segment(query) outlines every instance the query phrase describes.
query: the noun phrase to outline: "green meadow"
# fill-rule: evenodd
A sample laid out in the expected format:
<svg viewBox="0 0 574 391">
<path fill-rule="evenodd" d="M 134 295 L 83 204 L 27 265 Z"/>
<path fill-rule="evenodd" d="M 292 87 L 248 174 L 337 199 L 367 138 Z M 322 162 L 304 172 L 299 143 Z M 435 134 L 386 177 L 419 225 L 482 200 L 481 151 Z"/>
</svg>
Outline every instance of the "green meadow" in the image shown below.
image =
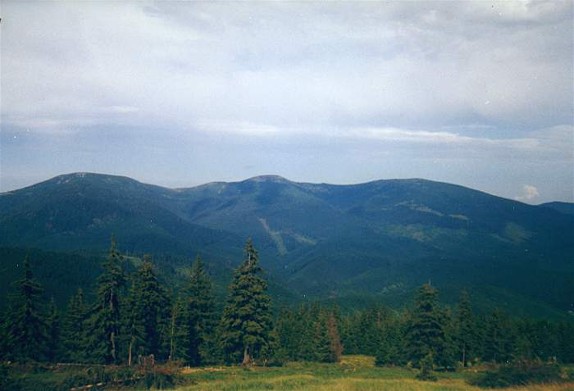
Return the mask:
<svg viewBox="0 0 574 391">
<path fill-rule="evenodd" d="M 477 374 L 472 370 L 437 374 L 437 381 L 421 381 L 416 379 L 417 370 L 405 368 L 374 367 L 374 358 L 365 356 L 344 356 L 339 364 L 290 363 L 280 367 L 253 367 L 249 368 L 233 367 L 189 368 L 183 370 L 184 375 L 192 384 L 177 388 L 178 391 L 211 390 L 215 391 L 258 390 L 340 390 L 366 391 L 385 390 L 393 391 L 484 390 L 481 388 L 469 385 L 466 380 Z M 567 383 L 536 385 L 508 388 L 504 390 L 523 391 L 559 391 L 574 390 L 574 382 Z"/>
</svg>

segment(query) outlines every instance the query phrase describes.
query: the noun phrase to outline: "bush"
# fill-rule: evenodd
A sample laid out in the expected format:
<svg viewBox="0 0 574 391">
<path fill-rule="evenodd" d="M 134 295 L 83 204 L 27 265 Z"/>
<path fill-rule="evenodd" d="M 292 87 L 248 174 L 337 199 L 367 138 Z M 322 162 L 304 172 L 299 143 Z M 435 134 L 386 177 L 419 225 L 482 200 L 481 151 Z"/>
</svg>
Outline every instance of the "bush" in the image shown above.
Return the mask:
<svg viewBox="0 0 574 391">
<path fill-rule="evenodd" d="M 560 366 L 556 363 L 545 363 L 534 361 L 520 361 L 515 363 L 501 366 L 496 369 L 485 372 L 470 380 L 470 384 L 486 388 L 501 388 L 513 386 L 555 382 L 560 382 L 564 380 L 562 375 Z"/>
<path fill-rule="evenodd" d="M 13 376 L 10 369 L 9 365 L 4 363 L 0 363 L 0 390 L 12 390 L 17 391 L 21 389 L 21 385 Z"/>
<path fill-rule="evenodd" d="M 436 381 L 437 377 L 433 374 L 434 364 L 433 357 L 430 351 L 420 362 L 420 372 L 416 376 L 417 379 L 425 381 Z"/>
</svg>

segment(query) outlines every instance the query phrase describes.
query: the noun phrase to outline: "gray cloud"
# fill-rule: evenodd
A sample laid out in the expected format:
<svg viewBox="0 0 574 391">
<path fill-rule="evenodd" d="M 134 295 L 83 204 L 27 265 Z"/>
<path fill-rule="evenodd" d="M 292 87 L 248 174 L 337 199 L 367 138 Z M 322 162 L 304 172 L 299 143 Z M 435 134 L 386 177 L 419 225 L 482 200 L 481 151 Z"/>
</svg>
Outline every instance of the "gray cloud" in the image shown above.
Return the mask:
<svg viewBox="0 0 574 391">
<path fill-rule="evenodd" d="M 203 168 L 207 180 L 223 176 L 217 168 L 219 154 L 210 143 L 226 144 L 227 155 L 240 154 L 234 148 L 238 140 L 280 151 L 285 158 L 267 164 L 263 159 L 242 165 L 257 170 L 277 170 L 303 176 L 304 171 L 317 178 L 330 176 L 347 183 L 365 178 L 368 162 L 360 157 L 386 153 L 394 162 L 386 176 L 422 176 L 428 172 L 419 159 L 461 160 L 495 159 L 503 164 L 511 159 L 553 170 L 573 163 L 573 4 L 567 1 L 475 2 L 185 2 L 165 1 L 127 2 L 5 1 L 2 8 L 2 131 L 7 133 L 28 131 L 60 148 L 83 150 L 86 139 L 102 147 L 111 139 L 92 136 L 110 128 L 122 133 L 123 145 L 145 136 L 167 149 L 200 144 L 212 153 L 211 165 Z M 2 177 L 17 175 L 12 151 L 31 152 L 3 137 Z M 356 163 L 337 175 L 328 174 L 331 153 L 323 146 L 329 146 Z M 314 146 L 315 160 L 298 154 L 302 138 Z M 437 178 L 463 182 L 465 173 L 452 168 Z M 86 155 L 75 156 L 84 168 L 106 168 Z M 298 168 L 293 157 L 313 163 L 316 171 Z M 184 182 L 182 172 L 174 182 Z"/>
</svg>

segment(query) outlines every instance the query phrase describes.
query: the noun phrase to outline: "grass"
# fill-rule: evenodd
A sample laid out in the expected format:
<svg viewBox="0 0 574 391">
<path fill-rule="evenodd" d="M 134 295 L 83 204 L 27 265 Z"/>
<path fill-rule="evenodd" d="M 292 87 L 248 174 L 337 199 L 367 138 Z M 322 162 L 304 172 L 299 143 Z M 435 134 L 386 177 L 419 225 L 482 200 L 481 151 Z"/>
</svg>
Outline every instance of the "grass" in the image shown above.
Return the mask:
<svg viewBox="0 0 574 391">
<path fill-rule="evenodd" d="M 378 368 L 374 366 L 374 358 L 363 356 L 344 356 L 340 364 L 290 363 L 282 367 L 272 368 L 252 368 L 230 367 L 204 368 L 188 368 L 183 372 L 194 384 L 176 389 L 179 391 L 216 391 L 267 390 L 354 391 L 376 391 L 381 390 L 400 391 L 476 391 L 484 389 L 466 384 L 466 373 L 437 373 L 438 380 L 434 382 L 424 382 L 414 379 L 417 371 L 404 368 Z M 574 382 L 563 384 L 554 384 L 507 388 L 510 391 L 574 391 Z"/>
<path fill-rule="evenodd" d="M 427 382 L 416 380 L 417 370 L 399 367 L 389 367 L 381 368 L 374 366 L 374 357 L 362 356 L 344 356 L 339 364 L 297 363 L 289 363 L 282 367 L 218 367 L 184 368 L 164 366 L 156 366 L 156 372 L 171 373 L 174 377 L 172 384 L 187 384 L 177 388 L 176 391 L 234 391 L 249 390 L 372 391 L 477 391 L 486 389 L 467 384 L 467 380 L 476 374 L 476 370 L 445 373 L 437 373 L 437 382 Z M 53 368 L 33 366 L 15 368 L 12 377 L 16 382 L 11 386 L 2 380 L 5 371 L 0 373 L 0 389 L 19 389 L 33 391 L 69 391 L 72 386 L 94 384 L 100 381 L 105 382 L 104 389 L 109 390 L 112 382 L 120 391 L 145 389 L 144 383 L 139 382 L 128 387 L 119 385 L 122 379 L 133 378 L 133 372 L 124 367 L 103 367 Z M 574 382 L 555 384 L 531 385 L 524 387 L 515 387 L 502 389 L 509 391 L 574 391 Z M 569 378 L 574 379 L 574 367 L 565 367 L 563 373 L 569 373 Z M 165 380 L 160 376 L 156 380 Z M 102 388 L 93 386 L 93 390 Z M 161 385 L 156 382 L 155 387 Z"/>
</svg>

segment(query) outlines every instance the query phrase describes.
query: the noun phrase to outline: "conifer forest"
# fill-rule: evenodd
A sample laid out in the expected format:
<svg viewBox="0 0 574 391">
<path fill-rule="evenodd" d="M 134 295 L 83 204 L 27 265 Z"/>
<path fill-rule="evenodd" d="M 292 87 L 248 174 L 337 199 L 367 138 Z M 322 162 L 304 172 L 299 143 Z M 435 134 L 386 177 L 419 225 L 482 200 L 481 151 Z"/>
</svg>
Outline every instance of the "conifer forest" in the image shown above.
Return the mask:
<svg viewBox="0 0 574 391">
<path fill-rule="evenodd" d="M 23 260 L 21 278 L 13 284 L 13 291 L 2 317 L 0 348 L 5 387 L 18 386 L 8 374 L 11 367 L 21 365 L 68 365 L 131 368 L 141 370 L 167 365 L 171 368 L 215 366 L 274 367 L 290 362 L 339 363 L 344 355 L 374 356 L 376 366 L 413 368 L 422 380 L 433 380 L 435 371 L 446 372 L 486 365 L 501 366 L 526 363 L 556 367 L 574 363 L 574 326 L 573 322 L 538 320 L 515 317 L 496 309 L 488 313 L 478 313 L 473 310 L 472 297 L 464 289 L 454 307 L 439 304 L 439 289 L 430 283 L 420 286 L 413 294 L 412 304 L 401 309 L 389 308 L 383 303 L 352 311 L 343 311 L 335 303 L 315 302 L 275 307 L 270 296 L 264 270 L 260 266 L 258 253 L 251 239 L 245 244 L 243 261 L 234 271 L 224 302 L 219 303 L 214 294 L 211 278 L 202 259 L 198 257 L 193 261 L 185 283 L 177 291 L 163 283 L 150 255 L 143 256 L 136 267 L 130 267 L 113 238 L 108 255 L 102 263 L 102 273 L 96 278 L 94 300 L 88 300 L 82 288 L 69 298 L 65 308 L 58 307 L 36 280 L 28 258 Z M 163 386 L 152 382 L 147 386 Z"/>
</svg>

